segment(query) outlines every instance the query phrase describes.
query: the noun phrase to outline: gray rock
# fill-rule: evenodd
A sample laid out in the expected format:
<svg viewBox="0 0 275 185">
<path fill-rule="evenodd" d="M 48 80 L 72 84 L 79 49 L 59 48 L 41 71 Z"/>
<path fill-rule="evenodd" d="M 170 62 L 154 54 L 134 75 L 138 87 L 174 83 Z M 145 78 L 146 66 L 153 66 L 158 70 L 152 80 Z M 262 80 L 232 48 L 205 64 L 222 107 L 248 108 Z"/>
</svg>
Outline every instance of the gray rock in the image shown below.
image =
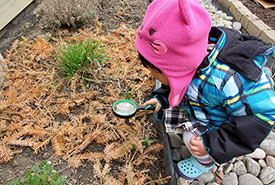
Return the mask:
<svg viewBox="0 0 275 185">
<path fill-rule="evenodd" d="M 223 12 L 220 10 L 216 11 L 217 16 L 218 15 L 221 15 Z"/>
<path fill-rule="evenodd" d="M 274 140 L 270 139 L 266 139 L 260 144 L 260 148 L 261 148 L 267 152 L 273 155 L 275 155 L 275 149 Z"/>
<path fill-rule="evenodd" d="M 245 165 L 248 173 L 252 173 L 251 174 L 257 177 L 260 173 L 261 168 L 260 166 L 256 161 L 249 157 L 245 157 L 244 160 Z"/>
<path fill-rule="evenodd" d="M 258 162 L 261 167 L 262 168 L 263 168 L 267 166 L 266 162 L 262 159 L 261 158 Z"/>
<path fill-rule="evenodd" d="M 206 184 L 213 181 L 215 178 L 215 177 L 211 171 L 208 172 L 203 174 L 202 174 L 198 179 L 204 183 Z"/>
<path fill-rule="evenodd" d="M 191 184 L 190 182 L 190 185 L 205 185 L 203 182 L 195 180 L 195 182 L 194 180 Z"/>
<path fill-rule="evenodd" d="M 225 178 L 224 177 L 224 174 L 222 169 L 217 169 L 216 173 L 215 171 L 216 176 L 217 176 L 221 179 Z"/>
<path fill-rule="evenodd" d="M 211 183 L 207 183 L 207 185 L 220 185 L 218 183 L 214 182 L 209 182 Z"/>
<path fill-rule="evenodd" d="M 269 132 L 271 133 L 265 138 L 268 139 L 275 140 L 275 132 L 273 131 Z"/>
<path fill-rule="evenodd" d="M 268 155 L 266 158 L 266 162 L 267 166 L 272 167 L 274 170 L 275 168 L 275 158 L 271 156 Z"/>
<path fill-rule="evenodd" d="M 257 148 L 254 152 L 246 155 L 248 157 L 256 159 L 263 159 L 267 156 L 266 155 L 265 151 L 259 148 Z"/>
<path fill-rule="evenodd" d="M 226 174 L 232 171 L 233 167 L 233 164 L 232 163 L 228 163 L 224 168 L 224 173 Z"/>
<path fill-rule="evenodd" d="M 180 149 L 172 149 L 171 152 L 172 157 L 173 161 L 178 162 L 182 159 L 181 158 Z"/>
<path fill-rule="evenodd" d="M 241 175 L 239 178 L 239 185 L 263 185 L 263 183 L 256 177 L 251 174 L 243 174 L 245 175 Z"/>
<path fill-rule="evenodd" d="M 234 20 L 233 19 L 233 17 L 231 16 L 227 16 L 226 15 L 225 20 L 230 21 Z"/>
<path fill-rule="evenodd" d="M 191 154 L 188 149 L 185 145 L 182 145 L 180 149 L 180 154 L 182 159 L 186 159 L 190 157 L 191 155 Z"/>
<path fill-rule="evenodd" d="M 268 185 L 275 185 L 275 181 L 270 184 Z"/>
<path fill-rule="evenodd" d="M 243 162 L 241 161 L 237 161 L 235 164 L 234 162 L 233 171 L 234 172 L 239 176 L 247 173 L 246 167 L 245 166 Z"/>
<path fill-rule="evenodd" d="M 171 146 L 173 148 L 180 148 L 183 143 L 183 139 L 177 134 L 169 134 L 170 147 Z"/>
<path fill-rule="evenodd" d="M 223 185 L 237 185 L 238 183 L 238 178 L 236 174 L 237 173 L 232 172 L 231 173 L 225 174 L 224 179 L 222 181 Z"/>
<path fill-rule="evenodd" d="M 225 20 L 226 20 L 227 14 L 223 12 L 221 15 L 221 17 Z"/>
<path fill-rule="evenodd" d="M 211 17 L 212 21 L 212 25 L 215 26 L 224 26 L 230 28 L 232 28 L 233 25 L 232 20 L 233 22 L 233 17 L 226 14 L 226 13 L 221 10 L 217 9 L 214 5 L 212 5 L 210 0 L 208 1 L 210 2 L 206 1 L 202 2 L 202 4 L 206 9 L 209 13 Z M 235 28 L 239 30 L 241 29 L 241 25 L 239 26 L 238 22 L 237 24 L 236 22 Z M 202 1 L 204 0 L 199 0 Z"/>
<path fill-rule="evenodd" d="M 273 168 L 269 167 L 264 167 L 266 168 L 263 168 L 259 176 L 259 177 L 263 184 L 268 184 L 275 180 L 275 170 Z"/>
<path fill-rule="evenodd" d="M 232 26 L 234 30 L 240 31 L 242 27 L 241 23 L 239 22 L 233 22 L 233 26 Z"/>
<path fill-rule="evenodd" d="M 179 177 L 177 180 L 177 184 L 180 185 L 188 185 L 189 184 L 189 180 L 184 179 L 183 177 Z"/>
<path fill-rule="evenodd" d="M 217 171 L 218 167 L 216 165 L 211 169 L 212 173 L 215 173 Z"/>
<path fill-rule="evenodd" d="M 232 26 L 232 22 L 230 21 L 224 21 L 225 26 L 227 27 L 231 27 Z"/>
<path fill-rule="evenodd" d="M 265 69 L 272 78 L 272 70 L 268 67 L 264 67 Z"/>
<path fill-rule="evenodd" d="M 238 160 L 236 161 L 240 160 L 243 160 L 244 158 L 244 156 L 238 156 L 239 157 L 236 157 L 235 161 Z"/>
<path fill-rule="evenodd" d="M 199 0 L 199 1 L 201 4 L 206 6 L 212 2 L 208 0 Z"/>
<path fill-rule="evenodd" d="M 213 6 L 210 7 L 210 12 L 216 12 L 217 10 L 217 8 Z"/>
<path fill-rule="evenodd" d="M 217 26 L 224 26 L 224 22 L 222 20 L 221 22 L 217 22 Z"/>
<path fill-rule="evenodd" d="M 238 158 L 236 157 L 230 160 L 231 163 L 234 163 L 238 160 L 243 160 L 243 157 L 244 156 L 239 156 L 242 157 L 242 158 Z"/>
</svg>

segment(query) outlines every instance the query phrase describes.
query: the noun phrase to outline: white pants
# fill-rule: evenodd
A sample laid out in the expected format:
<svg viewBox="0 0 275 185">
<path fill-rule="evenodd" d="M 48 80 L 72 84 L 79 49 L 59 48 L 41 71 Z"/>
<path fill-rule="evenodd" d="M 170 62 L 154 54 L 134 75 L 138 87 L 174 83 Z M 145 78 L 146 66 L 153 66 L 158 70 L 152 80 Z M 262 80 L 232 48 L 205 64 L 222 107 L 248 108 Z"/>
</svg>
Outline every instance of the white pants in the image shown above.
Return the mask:
<svg viewBox="0 0 275 185">
<path fill-rule="evenodd" d="M 189 146 L 190 144 L 190 143 L 192 136 L 196 136 L 195 137 L 197 136 L 192 133 L 193 132 L 188 131 L 184 131 L 183 134 L 183 140 L 190 153 L 201 163 L 204 164 L 208 164 L 214 162 L 214 161 L 210 155 L 209 154 L 202 156 L 198 156 L 192 153 Z"/>
</svg>

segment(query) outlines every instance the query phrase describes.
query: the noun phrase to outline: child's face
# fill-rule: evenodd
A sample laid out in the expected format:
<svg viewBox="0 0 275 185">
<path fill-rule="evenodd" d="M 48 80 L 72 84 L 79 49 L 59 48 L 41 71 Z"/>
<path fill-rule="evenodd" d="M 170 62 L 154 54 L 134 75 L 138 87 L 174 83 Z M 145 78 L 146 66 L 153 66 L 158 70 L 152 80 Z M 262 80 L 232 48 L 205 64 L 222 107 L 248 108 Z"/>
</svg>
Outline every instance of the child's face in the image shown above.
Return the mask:
<svg viewBox="0 0 275 185">
<path fill-rule="evenodd" d="M 163 84 L 169 86 L 169 82 L 167 78 L 164 73 L 160 72 L 159 71 L 155 69 L 149 68 L 150 71 L 152 76 L 158 80 Z"/>
</svg>

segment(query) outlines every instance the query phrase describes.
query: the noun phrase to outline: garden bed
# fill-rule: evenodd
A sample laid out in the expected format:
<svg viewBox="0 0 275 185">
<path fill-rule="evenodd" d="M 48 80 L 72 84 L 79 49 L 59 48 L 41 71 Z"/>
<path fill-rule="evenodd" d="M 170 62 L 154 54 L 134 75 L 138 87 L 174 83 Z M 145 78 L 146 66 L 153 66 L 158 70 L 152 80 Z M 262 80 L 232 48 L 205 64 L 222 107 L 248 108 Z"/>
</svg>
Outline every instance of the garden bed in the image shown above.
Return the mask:
<svg viewBox="0 0 275 185">
<path fill-rule="evenodd" d="M 68 177 L 66 184 L 111 184 L 129 184 L 133 183 L 144 184 L 163 184 L 169 181 L 170 177 L 166 175 L 164 166 L 163 143 L 162 137 L 152 122 L 152 111 L 139 111 L 133 118 L 127 119 L 117 118 L 111 111 L 112 104 L 119 99 L 130 99 L 141 105 L 149 97 L 155 82 L 137 59 L 134 41 L 136 32 L 135 28 L 139 25 L 146 7 L 144 1 L 116 1 L 112 2 L 106 1 L 98 7 L 102 10 L 98 15 L 99 19 L 90 25 L 83 26 L 81 30 L 77 28 L 68 29 L 60 28 L 54 31 L 42 29 L 39 24 L 40 17 L 31 12 L 24 13 L 16 19 L 16 24 L 9 25 L 9 30 L 1 38 L 1 50 L 8 68 L 6 72 L 6 80 L 2 87 L 1 95 L 0 136 L 0 159 L 1 163 L 0 174 L 0 184 L 6 184 L 25 175 L 26 170 L 30 170 L 35 163 L 40 163 L 44 160 L 52 162 L 55 172 Z M 101 63 L 95 61 L 85 68 L 85 76 L 80 69 L 70 80 L 64 79 L 64 74 L 59 73 L 57 54 L 62 46 L 65 48 L 70 44 L 78 42 L 86 42 L 91 38 L 95 41 L 99 41 L 108 59 Z M 139 9 L 142 4 L 144 9 Z"/>
<path fill-rule="evenodd" d="M 1 38 L 0 51 L 4 56 L 8 68 L 6 81 L 3 85 L 1 95 L 0 136 L 0 184 L 5 184 L 25 175 L 26 170 L 30 170 L 35 163 L 40 163 L 44 160 L 51 161 L 55 171 L 62 175 L 68 176 L 66 184 L 118 184 L 164 184 L 168 182 L 176 184 L 176 174 L 172 165 L 169 143 L 162 124 L 158 122 L 153 124 L 152 112 L 146 111 L 140 112 L 134 117 L 130 119 L 123 119 L 115 117 L 111 110 L 112 103 L 120 99 L 130 99 L 141 105 L 148 98 L 155 83 L 138 60 L 134 45 L 136 29 L 140 24 L 144 13 L 150 1 L 138 0 L 131 1 L 123 0 L 119 1 L 111 0 L 95 4 L 95 15 L 98 19 L 81 27 L 62 26 L 53 30 L 41 23 L 41 9 L 49 9 L 42 4 L 35 9 L 29 9 L 8 26 L 8 30 Z M 105 54 L 109 55 L 108 60 L 99 65 L 95 63 L 87 68 L 90 75 L 82 79 L 82 74 L 79 70 L 69 82 L 58 73 L 56 54 L 62 46 L 77 42 L 87 41 L 91 38 L 101 42 Z"/>
<path fill-rule="evenodd" d="M 1 102 L 1 163 L 10 161 L 11 167 L 14 163 L 12 158 L 23 152 L 16 162 L 18 167 L 29 164 L 20 163 L 25 156 L 24 152 L 30 152 L 27 148 L 31 148 L 35 154 L 41 154 L 44 159 L 50 160 L 59 155 L 59 162 L 53 161 L 53 165 L 58 165 L 62 161 L 66 162 L 68 166 L 76 168 L 89 166 L 89 175 L 81 175 L 85 183 L 89 180 L 101 184 L 107 183 L 111 181 L 119 183 L 140 182 L 144 184 L 152 181 L 161 183 L 164 168 L 161 153 L 163 146 L 149 119 L 151 112 L 140 112 L 130 119 L 123 119 L 115 117 L 110 109 L 116 100 L 128 98 L 142 104 L 145 97 L 150 93 L 153 82 L 144 69 L 137 60 L 134 48 L 135 31 L 123 26 L 118 30 L 106 35 L 102 33 L 100 27 L 91 32 L 86 30 L 81 30 L 76 33 L 60 32 L 59 39 L 52 37 L 47 41 L 43 38 L 29 39 L 25 38 L 21 41 L 15 41 L 10 49 L 5 52 L 5 59 L 8 66 L 7 78 L 3 86 Z M 56 73 L 59 69 L 55 67 L 54 53 L 59 44 L 65 42 L 69 43 L 75 41 L 81 42 L 91 38 L 101 42 L 110 58 L 106 63 L 99 64 L 92 64 L 88 67 L 91 76 L 81 78 L 82 73 L 76 73 L 69 83 Z M 4 170 L 1 172 L 1 176 L 10 177 L 9 172 L 15 172 L 18 170 L 7 170 L 10 164 L 2 164 Z M 69 182 L 74 180 L 74 175 L 70 175 Z M 27 156 L 32 156 L 31 152 Z M 79 176 L 77 181 L 81 181 Z"/>
</svg>

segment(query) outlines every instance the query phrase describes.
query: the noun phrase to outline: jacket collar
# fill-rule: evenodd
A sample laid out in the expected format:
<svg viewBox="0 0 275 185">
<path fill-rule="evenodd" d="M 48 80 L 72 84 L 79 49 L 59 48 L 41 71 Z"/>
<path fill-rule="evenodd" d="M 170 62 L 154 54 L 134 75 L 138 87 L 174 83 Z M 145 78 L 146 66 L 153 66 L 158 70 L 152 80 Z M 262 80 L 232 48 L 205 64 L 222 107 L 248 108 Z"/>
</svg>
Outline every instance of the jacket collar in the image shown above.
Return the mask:
<svg viewBox="0 0 275 185">
<path fill-rule="evenodd" d="M 216 45 L 211 52 L 207 55 L 206 56 L 201 64 L 198 68 L 197 70 L 197 74 L 207 71 L 212 64 L 215 60 L 224 46 L 226 41 L 226 35 L 224 31 L 217 27 L 212 27 L 209 36 L 209 42 L 211 43 L 215 43 Z"/>
</svg>

